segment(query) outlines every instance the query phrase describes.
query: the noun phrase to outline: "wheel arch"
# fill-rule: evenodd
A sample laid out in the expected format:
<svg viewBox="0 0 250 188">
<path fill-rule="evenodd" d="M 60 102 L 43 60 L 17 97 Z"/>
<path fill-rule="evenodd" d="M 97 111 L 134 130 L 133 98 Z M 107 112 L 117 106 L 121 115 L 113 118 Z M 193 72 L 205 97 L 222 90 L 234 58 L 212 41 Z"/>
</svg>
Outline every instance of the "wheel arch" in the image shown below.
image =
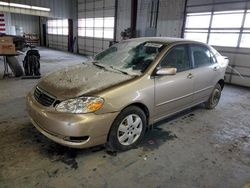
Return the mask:
<svg viewBox="0 0 250 188">
<path fill-rule="evenodd" d="M 220 84 L 222 90 L 224 87 L 225 83 L 226 82 L 222 79 L 217 82 Z"/>
<path fill-rule="evenodd" d="M 139 107 L 142 111 L 143 109 L 143 113 L 144 112 L 146 116 L 147 124 L 148 124 L 150 113 L 148 108 L 145 104 L 138 102 L 134 103 L 133 103 L 129 105 L 124 108 L 122 109 L 124 109 L 130 106 L 134 106 Z"/>
<path fill-rule="evenodd" d="M 120 112 L 121 112 L 125 109 L 131 106 L 135 106 L 139 108 L 144 112 L 146 116 L 147 126 L 148 126 L 150 114 L 148 107 L 144 104 L 140 102 L 134 102 L 136 103 L 132 103 L 124 107 Z M 109 139 L 109 134 L 110 136 L 111 127 L 107 136 L 107 142 Z"/>
</svg>

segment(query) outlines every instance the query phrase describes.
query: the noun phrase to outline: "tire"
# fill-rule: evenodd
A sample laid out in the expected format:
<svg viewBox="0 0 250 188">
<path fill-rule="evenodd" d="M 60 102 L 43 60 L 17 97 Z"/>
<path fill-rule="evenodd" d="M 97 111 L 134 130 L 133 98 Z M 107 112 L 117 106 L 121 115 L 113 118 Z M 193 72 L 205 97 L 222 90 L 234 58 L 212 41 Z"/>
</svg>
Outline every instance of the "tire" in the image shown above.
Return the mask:
<svg viewBox="0 0 250 188">
<path fill-rule="evenodd" d="M 145 112 L 144 114 L 143 110 L 138 107 L 134 106 L 130 106 L 121 111 L 121 112 L 116 118 L 113 123 L 110 130 L 107 145 L 111 150 L 120 151 L 125 151 L 133 148 L 137 146 L 141 141 L 145 133 L 146 129 L 147 122 Z M 132 122 L 134 123 L 129 123 Z"/>
<path fill-rule="evenodd" d="M 19 77 L 23 75 L 23 71 L 21 66 L 16 58 L 17 57 L 11 56 L 7 56 L 6 58 L 7 62 L 15 76 L 15 77 Z"/>
<path fill-rule="evenodd" d="M 208 109 L 214 109 L 217 105 L 219 102 L 221 95 L 221 90 L 222 92 L 221 85 L 218 83 L 217 83 L 212 92 L 212 93 L 207 102 L 205 102 L 205 107 Z"/>
</svg>

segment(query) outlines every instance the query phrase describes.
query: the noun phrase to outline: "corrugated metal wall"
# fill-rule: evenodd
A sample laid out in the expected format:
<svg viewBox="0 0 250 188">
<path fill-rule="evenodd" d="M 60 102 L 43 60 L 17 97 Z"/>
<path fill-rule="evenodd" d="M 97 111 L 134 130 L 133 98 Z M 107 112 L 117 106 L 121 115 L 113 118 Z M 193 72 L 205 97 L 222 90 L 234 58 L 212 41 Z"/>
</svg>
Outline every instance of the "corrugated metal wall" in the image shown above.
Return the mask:
<svg viewBox="0 0 250 188">
<path fill-rule="evenodd" d="M 157 36 L 168 37 L 181 37 L 182 32 L 182 28 L 184 16 L 185 1 L 183 0 L 160 0 L 159 11 L 157 27 Z"/>
<path fill-rule="evenodd" d="M 16 14 L 12 13 L 11 16 L 11 25 L 15 26 L 19 26 L 23 28 L 24 33 L 39 34 L 39 18 L 38 16 L 34 16 L 21 14 Z"/>
<path fill-rule="evenodd" d="M 31 14 L 36 15 L 53 17 L 60 18 L 73 18 L 74 13 L 73 10 L 72 6 L 75 2 L 76 4 L 76 0 L 10 0 L 12 1 L 7 0 L 3 0 L 1 1 L 16 3 L 29 5 L 45 7 L 50 8 L 51 10 L 48 15 L 43 12 L 39 11 L 31 11 L 27 9 L 21 9 L 19 8 L 11 9 L 12 12 L 26 14 Z M 8 8 L 3 11 L 8 12 Z"/>
<path fill-rule="evenodd" d="M 51 48 L 58 49 L 64 51 L 68 51 L 68 36 L 58 35 L 53 35 L 47 34 L 47 46 Z"/>
<path fill-rule="evenodd" d="M 68 51 L 68 35 L 55 35 L 47 34 L 47 47 L 56 49 L 64 51 Z"/>
<path fill-rule="evenodd" d="M 148 36 L 152 36 L 173 37 L 181 37 L 181 32 L 183 23 L 185 0 L 159 0 L 159 8 L 158 13 L 157 26 L 155 35 L 150 35 L 147 33 L 147 29 L 149 29 L 149 23 L 150 13 L 150 6 L 153 0 L 138 0 L 137 26 L 137 35 L 141 37 Z"/>
<path fill-rule="evenodd" d="M 115 0 L 78 0 L 78 19 L 87 18 L 96 18 L 111 17 L 115 17 Z M 109 42 L 114 40 L 112 39 L 95 38 L 89 37 L 82 37 L 78 36 L 78 50 L 80 54 L 84 54 L 92 56 L 100 52 L 109 47 Z"/>
<path fill-rule="evenodd" d="M 125 0 L 118 0 L 117 13 L 117 19 L 116 36 L 116 40 L 119 41 L 121 40 L 121 32 L 128 28 L 130 28 L 131 20 L 131 0 L 123 1 Z"/>
<path fill-rule="evenodd" d="M 44 14 L 44 12 L 38 11 L 32 11 L 28 9 L 13 8 L 11 9 L 5 8 L 5 12 L 14 12 L 16 13 L 11 13 L 11 25 L 17 25 L 23 27 L 24 32 L 29 33 L 35 33 L 39 34 L 39 17 L 37 16 L 44 16 L 49 17 L 52 19 L 54 18 L 59 19 L 57 18 L 66 19 L 73 19 L 75 24 L 77 22 L 76 1 L 77 0 L 10 0 L 12 1 L 6 0 L 2 1 L 9 2 L 23 4 L 35 6 L 38 6 L 50 8 L 51 10 L 48 14 Z M 68 50 L 68 36 L 56 35 L 48 35 L 47 33 L 47 46 L 49 47 L 58 49 L 66 51 Z M 33 15 L 38 15 L 36 16 L 31 16 Z M 76 37 L 76 32 L 75 35 Z"/>
<path fill-rule="evenodd" d="M 138 0 L 137 17 L 137 27 L 136 25 L 137 35 L 138 37 L 142 37 L 146 36 L 147 23 L 148 13 L 148 7 L 151 2 L 151 0 Z"/>
<path fill-rule="evenodd" d="M 230 68 L 227 69 L 226 78 L 226 82 L 239 85 L 250 87 L 250 50 L 249 48 L 245 48 L 223 47 L 218 47 L 214 46 L 221 54 L 229 57 L 230 65 L 233 69 L 237 70 L 235 71 Z M 248 0 L 188 0 L 187 5 L 187 11 L 188 13 L 192 13 L 213 11 L 220 11 L 239 10 L 250 9 L 250 1 Z M 237 72 L 239 72 L 244 77 L 239 76 Z"/>
</svg>

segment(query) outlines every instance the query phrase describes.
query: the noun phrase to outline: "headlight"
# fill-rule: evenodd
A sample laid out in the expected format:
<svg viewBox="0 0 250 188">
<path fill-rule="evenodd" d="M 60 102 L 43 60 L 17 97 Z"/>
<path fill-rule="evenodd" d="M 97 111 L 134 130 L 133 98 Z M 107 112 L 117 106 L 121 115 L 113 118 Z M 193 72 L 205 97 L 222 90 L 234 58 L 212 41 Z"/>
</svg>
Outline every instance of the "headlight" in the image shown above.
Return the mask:
<svg viewBox="0 0 250 188">
<path fill-rule="evenodd" d="M 103 105 L 104 101 L 102 98 L 98 97 L 78 97 L 80 98 L 70 99 L 66 100 L 60 103 L 56 106 L 56 110 L 59 112 L 73 113 L 78 114 L 85 113 L 89 113 L 94 112 L 101 108 Z"/>
</svg>

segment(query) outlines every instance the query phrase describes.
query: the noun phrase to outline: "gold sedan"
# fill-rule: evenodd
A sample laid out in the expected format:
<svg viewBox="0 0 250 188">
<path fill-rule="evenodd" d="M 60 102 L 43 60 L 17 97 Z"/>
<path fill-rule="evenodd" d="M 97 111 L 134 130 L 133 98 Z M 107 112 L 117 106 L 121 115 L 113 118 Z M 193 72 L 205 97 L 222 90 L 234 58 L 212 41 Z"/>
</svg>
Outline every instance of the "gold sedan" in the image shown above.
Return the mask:
<svg viewBox="0 0 250 188">
<path fill-rule="evenodd" d="M 117 150 L 128 150 L 139 144 L 143 137 L 147 126 L 176 113 L 201 103 L 205 103 L 207 108 L 213 108 L 218 104 L 224 84 L 225 71 L 228 64 L 227 60 L 217 52 L 214 48 L 202 43 L 182 39 L 168 38 L 139 38 L 121 42 L 98 54 L 93 61 L 76 66 L 70 67 L 48 75 L 42 79 L 34 89 L 27 95 L 27 107 L 30 118 L 35 127 L 44 135 L 60 144 L 76 148 L 84 148 L 105 143 Z"/>
</svg>

